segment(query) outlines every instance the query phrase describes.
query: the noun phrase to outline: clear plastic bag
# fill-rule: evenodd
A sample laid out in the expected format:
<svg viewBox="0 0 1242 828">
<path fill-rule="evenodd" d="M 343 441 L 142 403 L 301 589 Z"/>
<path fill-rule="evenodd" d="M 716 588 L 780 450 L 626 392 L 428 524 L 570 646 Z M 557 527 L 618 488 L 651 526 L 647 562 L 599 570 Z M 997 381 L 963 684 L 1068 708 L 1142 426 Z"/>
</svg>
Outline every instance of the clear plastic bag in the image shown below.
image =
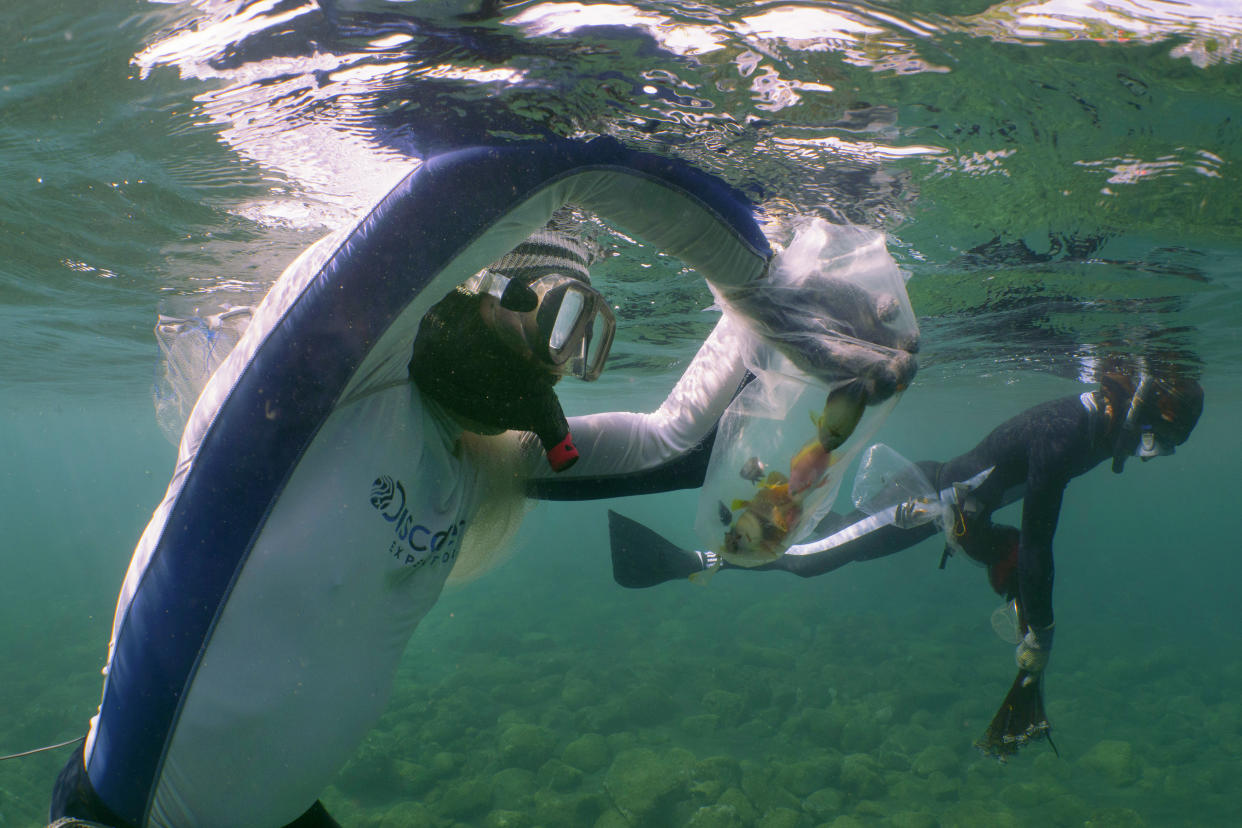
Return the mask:
<svg viewBox="0 0 1242 828">
<path fill-rule="evenodd" d="M 936 520 L 942 520 L 944 508 L 940 502 L 940 496 L 926 476 L 916 465 L 885 444 L 878 443 L 868 447 L 862 456 L 851 495 L 855 508 L 870 515 L 875 515 L 896 507 L 893 522 L 900 528 L 908 529 Z"/>
<path fill-rule="evenodd" d="M 740 287 L 717 289 L 718 302 L 758 339 L 790 358 L 800 371 L 829 388 L 847 380 L 859 383 L 875 403 L 907 387 L 915 374 L 919 334 L 916 319 L 905 288 L 906 274 L 898 268 L 886 249 L 884 233 L 870 228 L 831 224 L 819 218 L 795 222 L 788 245 L 777 250 L 764 279 Z"/>
<path fill-rule="evenodd" d="M 831 508 L 850 462 L 887 416 L 897 397 L 858 412 L 860 419 L 846 440 L 829 450 L 821 437 L 840 421 L 840 409 L 850 409 L 849 401 L 834 406 L 831 393 L 802 375 L 765 370 L 747 386 L 722 417 L 699 504 L 695 527 L 701 541 L 731 564 L 754 567 L 778 558 L 786 549 L 806 536 Z M 848 383 L 841 383 L 833 391 L 848 391 Z"/>
<path fill-rule="evenodd" d="M 850 462 L 878 429 L 913 373 L 919 331 L 905 289 L 905 278 L 886 251 L 883 233 L 865 228 L 833 225 L 815 218 L 798 224 L 787 247 L 778 251 L 761 283 L 717 294 L 723 309 L 749 333 L 749 346 L 742 357 L 755 379 L 738 395 L 720 421 L 696 517 L 696 532 L 701 543 L 735 565 L 757 566 L 775 559 L 807 535 L 831 508 Z"/>
<path fill-rule="evenodd" d="M 215 371 L 237 344 L 251 321 L 253 310 L 250 306 L 232 306 L 226 304 L 220 312 L 203 316 L 179 317 L 160 314 L 155 331 L 163 359 L 157 369 L 154 396 L 157 422 L 167 437 L 174 445 L 178 444 L 188 418 L 203 389 Z"/>
</svg>

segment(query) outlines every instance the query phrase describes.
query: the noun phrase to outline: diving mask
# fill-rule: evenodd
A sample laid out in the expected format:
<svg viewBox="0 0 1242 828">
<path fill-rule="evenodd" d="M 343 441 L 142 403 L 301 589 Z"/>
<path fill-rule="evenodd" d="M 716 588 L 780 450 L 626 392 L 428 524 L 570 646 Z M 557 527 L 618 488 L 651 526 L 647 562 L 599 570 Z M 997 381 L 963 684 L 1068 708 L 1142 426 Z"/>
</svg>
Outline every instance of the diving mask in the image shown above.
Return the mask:
<svg viewBox="0 0 1242 828">
<path fill-rule="evenodd" d="M 1172 443 L 1161 439 L 1151 425 L 1144 424 L 1141 428 L 1140 435 L 1140 440 L 1134 451 L 1134 456 L 1138 457 L 1143 460 L 1148 460 L 1155 457 L 1172 455 L 1176 452 Z"/>
<path fill-rule="evenodd" d="M 505 344 L 516 352 L 530 355 L 540 364 L 558 374 L 576 376 L 585 381 L 596 380 L 602 371 L 615 334 L 615 317 L 603 296 L 580 278 L 560 273 L 549 273 L 524 284 L 491 269 L 483 269 L 462 286 L 466 291 L 484 296 L 480 313 Z"/>
</svg>

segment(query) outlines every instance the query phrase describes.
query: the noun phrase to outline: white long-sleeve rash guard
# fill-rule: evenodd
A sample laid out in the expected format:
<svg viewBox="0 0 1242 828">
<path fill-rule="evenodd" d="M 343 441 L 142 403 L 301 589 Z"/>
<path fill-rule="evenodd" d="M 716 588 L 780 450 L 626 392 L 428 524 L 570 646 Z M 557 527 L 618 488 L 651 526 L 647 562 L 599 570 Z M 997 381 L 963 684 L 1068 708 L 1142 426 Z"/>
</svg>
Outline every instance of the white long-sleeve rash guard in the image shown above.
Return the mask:
<svg viewBox="0 0 1242 828">
<path fill-rule="evenodd" d="M 537 484 L 552 483 L 572 491 L 577 483 L 589 480 L 607 488 L 607 481 L 628 478 L 636 480 L 636 486 L 616 492 L 628 494 L 642 488 L 643 475 L 675 460 L 699 444 L 717 423 L 732 400 L 747 371 L 741 359 L 743 333 L 741 326 L 723 316 L 662 405 L 652 413 L 608 412 L 569 418 L 570 431 L 581 456 L 578 462 L 565 472 L 552 473 L 531 435 L 527 475 Z"/>
<path fill-rule="evenodd" d="M 433 406 L 425 406 L 416 386 L 403 382 L 363 395 L 333 413 L 298 466 L 262 529 L 246 564 L 232 587 L 181 706 L 152 799 L 149 824 L 167 826 L 243 824 L 277 826 L 293 821 L 310 806 L 384 709 L 398 661 L 413 630 L 438 599 L 476 505 L 476 473 L 453 450 L 459 430 Z M 615 412 L 575 417 L 569 422 L 582 458 L 567 474 L 577 478 L 640 477 L 699 443 L 725 410 L 744 374 L 734 327 L 722 320 L 661 407 L 650 414 Z M 136 593 L 147 561 L 137 554 L 124 593 Z M 553 476 L 541 451 L 529 456 L 533 477 Z M 150 647 L 161 647 L 156 631 Z"/>
</svg>

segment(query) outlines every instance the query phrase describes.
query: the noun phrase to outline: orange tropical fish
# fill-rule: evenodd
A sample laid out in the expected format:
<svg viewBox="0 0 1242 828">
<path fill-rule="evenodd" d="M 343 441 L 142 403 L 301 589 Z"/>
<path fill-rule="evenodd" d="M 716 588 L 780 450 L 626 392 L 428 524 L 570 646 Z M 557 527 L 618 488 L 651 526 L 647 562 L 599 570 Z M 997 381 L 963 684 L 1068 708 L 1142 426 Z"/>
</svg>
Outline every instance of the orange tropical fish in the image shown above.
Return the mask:
<svg viewBox="0 0 1242 828">
<path fill-rule="evenodd" d="M 817 437 L 804 445 L 791 460 L 789 487 L 790 495 L 796 497 L 808 490 L 823 485 L 825 473 L 833 461 L 830 451 L 826 450 Z"/>
</svg>

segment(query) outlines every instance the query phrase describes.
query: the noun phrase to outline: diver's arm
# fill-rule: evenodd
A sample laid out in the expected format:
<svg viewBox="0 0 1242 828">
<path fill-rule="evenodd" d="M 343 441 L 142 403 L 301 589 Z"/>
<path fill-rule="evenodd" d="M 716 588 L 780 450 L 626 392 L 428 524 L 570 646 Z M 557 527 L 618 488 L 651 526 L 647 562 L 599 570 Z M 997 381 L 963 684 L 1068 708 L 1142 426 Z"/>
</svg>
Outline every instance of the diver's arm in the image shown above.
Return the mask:
<svg viewBox="0 0 1242 828">
<path fill-rule="evenodd" d="M 529 468 L 529 496 L 541 499 L 594 499 L 701 486 L 716 425 L 748 374 L 741 358 L 741 331 L 727 318 L 722 318 L 661 406 L 653 413 L 611 412 L 569 418 L 570 431 L 581 458 L 566 472 L 555 474 L 541 457 L 531 453 Z"/>
</svg>

